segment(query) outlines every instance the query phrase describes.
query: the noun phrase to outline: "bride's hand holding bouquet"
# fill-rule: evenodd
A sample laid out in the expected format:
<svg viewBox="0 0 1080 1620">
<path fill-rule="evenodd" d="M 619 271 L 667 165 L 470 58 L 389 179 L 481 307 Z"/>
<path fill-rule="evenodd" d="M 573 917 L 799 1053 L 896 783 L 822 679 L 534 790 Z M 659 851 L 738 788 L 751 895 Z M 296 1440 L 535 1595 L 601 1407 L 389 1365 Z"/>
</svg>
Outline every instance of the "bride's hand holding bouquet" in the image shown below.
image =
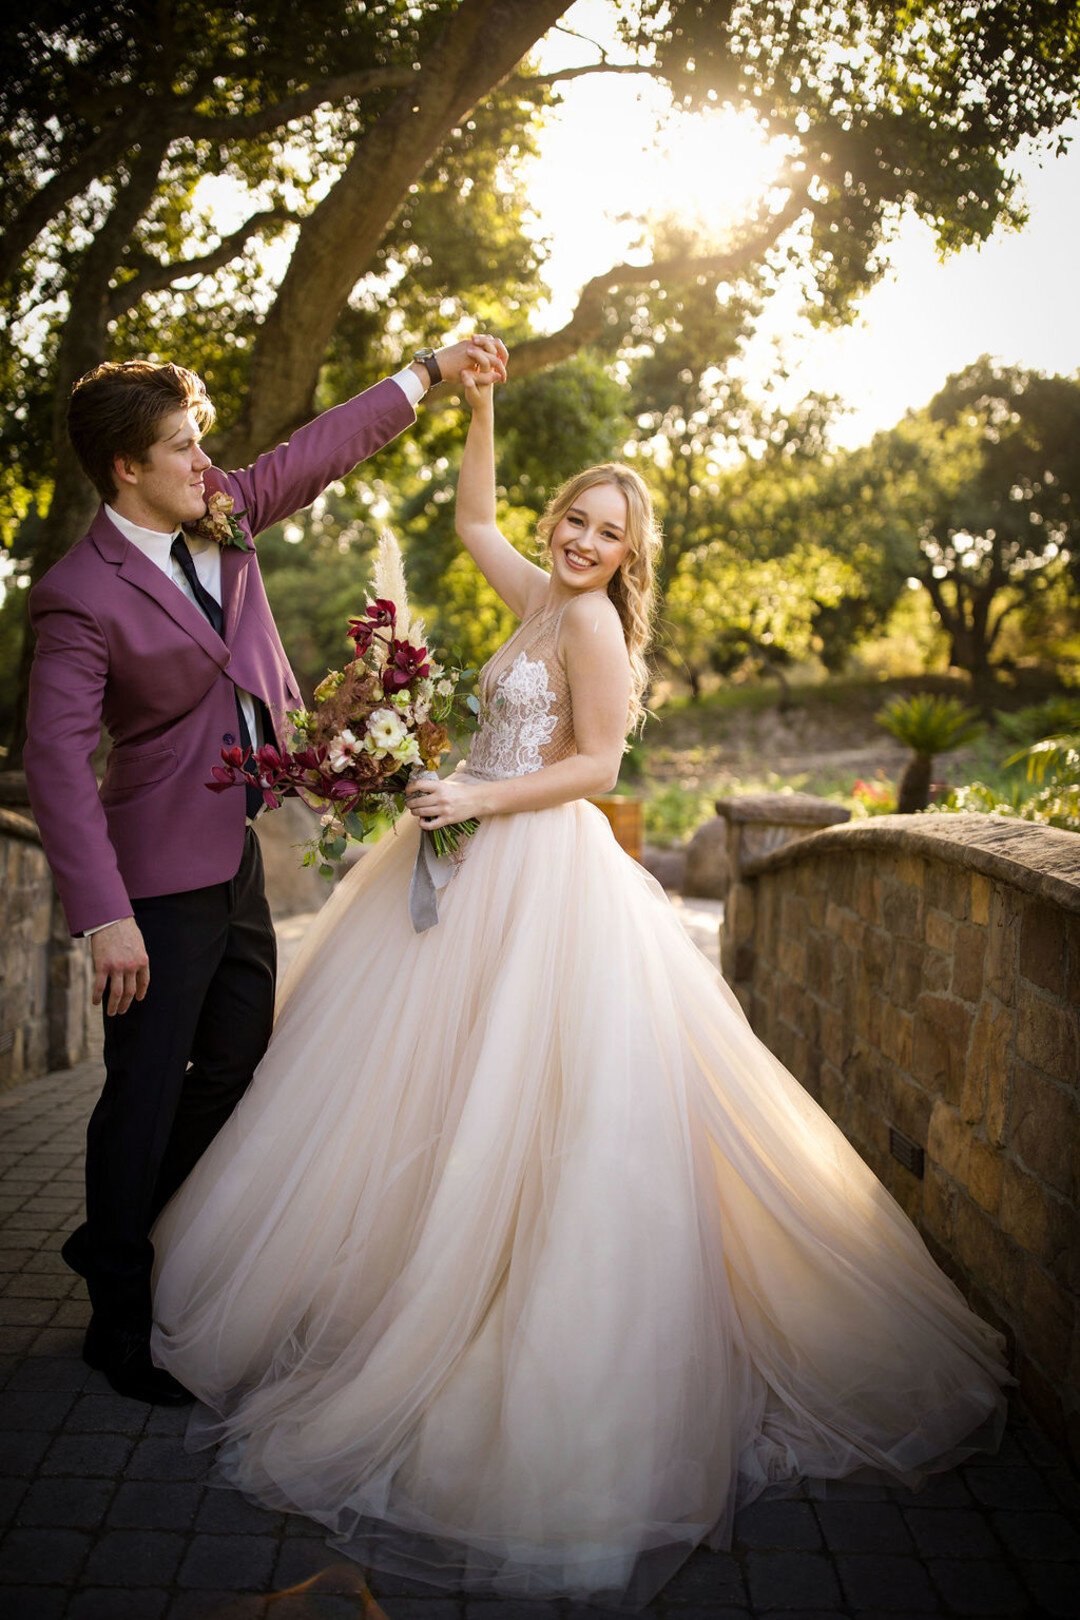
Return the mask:
<svg viewBox="0 0 1080 1620">
<path fill-rule="evenodd" d="M 405 792 L 406 805 L 424 830 L 433 833 L 462 824 L 476 823 L 486 812 L 484 783 L 457 773 L 442 779 L 429 772 L 413 779 Z"/>
</svg>

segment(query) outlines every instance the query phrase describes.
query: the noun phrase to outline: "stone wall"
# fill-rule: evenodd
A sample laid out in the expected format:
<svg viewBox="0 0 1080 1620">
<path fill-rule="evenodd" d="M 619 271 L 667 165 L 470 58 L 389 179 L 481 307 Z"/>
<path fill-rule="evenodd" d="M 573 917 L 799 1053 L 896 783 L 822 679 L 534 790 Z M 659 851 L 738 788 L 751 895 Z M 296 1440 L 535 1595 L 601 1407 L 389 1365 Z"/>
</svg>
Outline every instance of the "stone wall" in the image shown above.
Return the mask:
<svg viewBox="0 0 1080 1620">
<path fill-rule="evenodd" d="M 813 833 L 767 855 L 743 858 L 738 867 L 724 961 L 756 1030 L 831 1115 L 918 1225 L 933 1253 L 980 1313 L 1006 1331 L 1022 1393 L 1040 1418 L 1080 1455 L 1080 836 L 996 816 L 880 817 Z M 915 1148 L 913 1169 L 897 1159 Z"/>
<path fill-rule="evenodd" d="M 84 942 L 71 940 L 33 820 L 13 808 L 0 806 L 0 1089 L 55 1069 L 71 1067 L 86 1055 L 91 1026 L 89 957 Z"/>
</svg>

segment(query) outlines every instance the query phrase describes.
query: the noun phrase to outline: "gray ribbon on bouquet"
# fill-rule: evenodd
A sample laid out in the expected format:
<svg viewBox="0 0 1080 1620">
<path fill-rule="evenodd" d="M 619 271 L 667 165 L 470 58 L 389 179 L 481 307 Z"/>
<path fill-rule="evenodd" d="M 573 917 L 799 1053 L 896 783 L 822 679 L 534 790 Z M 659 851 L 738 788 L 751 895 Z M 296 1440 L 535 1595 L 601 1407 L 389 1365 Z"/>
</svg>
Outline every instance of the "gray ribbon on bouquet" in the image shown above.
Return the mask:
<svg viewBox="0 0 1080 1620">
<path fill-rule="evenodd" d="M 455 869 L 455 863 L 450 856 L 440 856 L 436 853 L 431 832 L 421 829 L 420 841 L 410 883 L 409 896 L 409 911 L 414 931 L 421 934 L 439 922 L 438 894 L 447 885 Z M 438 780 L 438 773 L 425 770 L 416 776 L 415 780 Z"/>
</svg>

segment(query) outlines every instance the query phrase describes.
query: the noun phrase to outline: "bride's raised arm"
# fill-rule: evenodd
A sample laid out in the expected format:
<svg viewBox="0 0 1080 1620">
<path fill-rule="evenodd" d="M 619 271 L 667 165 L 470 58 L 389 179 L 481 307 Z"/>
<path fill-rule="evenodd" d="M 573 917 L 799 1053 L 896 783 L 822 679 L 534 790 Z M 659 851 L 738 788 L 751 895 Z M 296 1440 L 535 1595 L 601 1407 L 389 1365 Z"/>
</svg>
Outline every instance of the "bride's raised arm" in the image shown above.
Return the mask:
<svg viewBox="0 0 1080 1620">
<path fill-rule="evenodd" d="M 493 406 L 493 385 L 478 385 L 473 371 L 467 368 L 460 373 L 466 399 L 472 414 L 459 476 L 455 511 L 456 531 L 489 584 L 517 617 L 524 618 L 542 603 L 548 587 L 548 574 L 519 554 L 497 527 L 496 514 Z"/>
</svg>

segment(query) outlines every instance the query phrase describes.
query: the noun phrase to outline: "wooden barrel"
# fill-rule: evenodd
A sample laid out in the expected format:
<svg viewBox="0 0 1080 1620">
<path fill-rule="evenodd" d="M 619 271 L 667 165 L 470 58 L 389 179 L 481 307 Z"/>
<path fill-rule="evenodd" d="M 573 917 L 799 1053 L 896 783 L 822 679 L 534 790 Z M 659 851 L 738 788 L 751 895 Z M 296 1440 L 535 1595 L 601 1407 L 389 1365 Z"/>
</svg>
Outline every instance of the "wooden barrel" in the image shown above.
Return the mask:
<svg viewBox="0 0 1080 1620">
<path fill-rule="evenodd" d="M 640 860 L 642 849 L 642 804 L 639 799 L 611 794 L 589 799 L 606 817 L 621 848 L 636 860 Z"/>
</svg>

